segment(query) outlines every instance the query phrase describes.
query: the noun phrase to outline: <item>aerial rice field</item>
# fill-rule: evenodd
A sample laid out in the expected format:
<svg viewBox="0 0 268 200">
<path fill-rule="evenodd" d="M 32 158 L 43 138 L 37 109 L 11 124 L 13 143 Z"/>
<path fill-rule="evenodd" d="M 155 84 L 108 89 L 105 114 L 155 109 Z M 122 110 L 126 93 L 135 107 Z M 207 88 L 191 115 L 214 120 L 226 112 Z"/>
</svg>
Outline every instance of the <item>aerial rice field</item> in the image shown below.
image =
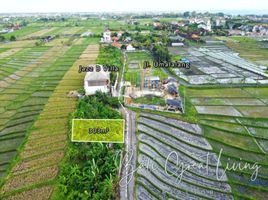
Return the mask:
<svg viewBox="0 0 268 200">
<path fill-rule="evenodd" d="M 189 88 L 185 88 L 187 110 L 186 108 L 186 113 L 195 116 L 194 118 L 186 118 L 173 116 L 167 117 L 150 113 L 139 112 L 137 127 L 137 135 L 139 143 L 138 148 L 138 166 L 140 166 L 136 174 L 136 199 L 184 199 L 188 198 L 197 199 L 266 199 L 267 195 L 268 177 L 268 154 L 268 123 L 266 114 L 267 104 L 262 100 L 267 98 L 267 88 Z M 202 172 L 203 168 L 196 168 L 191 165 L 181 176 L 182 162 L 186 168 L 187 163 L 207 163 L 206 172 Z M 215 172 L 215 164 L 220 160 L 220 168 L 222 180 L 219 180 Z M 251 168 L 238 169 L 237 165 L 241 166 L 251 166 Z M 203 156 L 209 151 L 209 157 Z M 194 119 L 196 123 L 190 121 Z M 195 182 L 190 180 L 194 178 Z M 187 120 L 181 121 L 177 119 Z"/>
<path fill-rule="evenodd" d="M 113 31 L 135 30 L 135 26 L 130 26 L 123 20 L 93 18 L 85 21 L 74 19 L 66 21 L 29 21 L 27 26 L 13 32 L 4 35 L 8 39 L 12 36 L 16 36 L 16 41 L 0 42 L 0 195 L 0 199 L 6 199 L 13 200 L 18 199 L 27 200 L 36 197 L 41 200 L 52 198 L 55 187 L 58 183 L 59 167 L 64 157 L 68 140 L 68 122 L 69 114 L 75 110 L 77 99 L 68 94 L 72 91 L 78 91 L 83 88 L 84 73 L 77 73 L 79 65 L 95 64 L 98 54 L 102 55 L 98 61 L 105 63 L 114 62 L 122 68 L 123 54 L 120 50 L 117 56 L 111 57 L 101 50 L 99 45 L 100 35 L 107 26 Z M 181 114 L 159 112 L 136 109 L 137 165 L 143 166 L 135 172 L 135 185 L 134 192 L 136 199 L 146 200 L 157 199 L 242 199 L 250 200 L 267 199 L 268 187 L 268 87 L 263 87 L 193 87 L 183 86 L 185 102 L 185 113 Z M 256 40 L 246 39 L 238 37 L 229 37 L 226 42 L 229 47 L 239 52 L 242 57 L 261 64 L 267 63 L 267 51 L 260 51 Z M 135 86 L 139 86 L 143 61 L 153 61 L 149 52 L 142 52 L 126 52 L 127 60 L 125 68 L 124 80 Z M 159 105 L 165 105 L 165 101 L 160 98 L 144 98 L 135 99 L 134 103 L 145 103 Z M 151 69 L 144 75 L 149 76 L 158 76 L 162 79 L 167 78 L 167 74 L 160 69 Z M 169 48 L 175 61 L 181 57 L 179 48 Z M 225 170 L 238 164 L 254 166 L 241 170 Z M 153 22 L 153 19 L 140 19 L 141 27 L 145 29 L 151 29 L 145 23 Z M 56 36 L 52 41 L 39 44 L 43 37 L 52 35 Z M 93 37 L 82 37 L 78 35 L 88 31 L 93 32 L 97 35 Z M 160 19 L 165 22 L 171 19 Z"/>
<path fill-rule="evenodd" d="M 15 35 L 18 41 L 14 41 L 0 44 L 0 95 L 1 102 L 0 107 L 0 143 L 1 147 L 0 158 L 0 181 L 1 191 L 0 198 L 15 199 L 29 199 L 33 194 L 39 193 L 40 197 L 49 197 L 53 189 L 53 182 L 57 176 L 58 172 L 58 166 L 64 154 L 64 149 L 67 139 L 67 120 L 69 113 L 73 111 L 76 103 L 76 99 L 67 96 L 70 91 L 82 89 L 83 81 L 83 74 L 77 73 L 79 63 L 90 64 L 94 63 L 98 53 L 98 44 L 99 38 L 81 38 L 81 42 L 69 43 L 70 39 L 63 36 L 44 45 L 36 46 L 36 40 L 27 39 L 33 37 L 40 37 L 52 34 L 74 34 L 84 29 L 80 27 L 75 27 L 68 29 L 63 27 L 35 28 L 28 27 L 6 35 Z M 80 39 L 79 37 L 70 40 Z"/>
<path fill-rule="evenodd" d="M 253 88 L 247 87 L 245 88 L 228 88 L 206 89 L 187 89 L 186 91 L 191 103 L 198 113 L 199 122 L 203 130 L 204 137 L 207 138 L 213 149 L 218 154 L 221 152 L 222 163 L 224 167 L 238 164 L 250 164 L 258 163 L 260 168 L 256 180 L 251 179 L 253 172 L 247 169 L 242 171 L 236 170 L 231 170 L 226 173 L 233 192 L 234 196 L 238 198 L 252 198 L 257 197 L 264 200 L 267 195 L 268 177 L 268 165 L 267 148 L 268 142 L 267 137 L 268 129 L 267 102 L 263 101 L 267 98 L 267 88 Z M 254 191 L 252 194 L 245 191 Z"/>
<path fill-rule="evenodd" d="M 68 127 L 67 120 L 69 113 L 73 111 L 76 103 L 76 99 L 68 96 L 69 91 L 80 89 L 83 79 L 83 74 L 78 74 L 77 70 L 80 62 L 84 61 L 92 63 L 95 61 L 91 56 L 87 57 L 82 55 L 89 55 L 92 53 L 97 55 L 98 49 L 98 45 L 88 45 L 84 44 L 83 46 L 76 46 L 68 55 L 76 59 L 73 63 L 71 68 L 65 74 L 49 98 L 38 118 L 30 129 L 26 145 L 21 149 L 19 160 L 12 170 L 11 174 L 3 186 L 3 191 L 7 196 L 9 192 L 15 198 L 20 196 L 21 191 L 33 190 L 33 192 L 38 188 L 40 184 L 45 188 L 52 183 L 49 182 L 56 178 L 58 171 L 58 163 L 63 159 L 65 143 L 66 145 Z M 49 197 L 52 191 L 51 189 L 47 191 L 47 197 Z M 36 93 L 37 96 L 46 94 Z M 27 182 L 23 181 L 27 176 Z M 16 191 L 20 191 L 17 195 Z"/>
<path fill-rule="evenodd" d="M 170 198 L 175 199 L 183 198 L 202 199 L 233 199 L 231 188 L 227 181 L 227 177 L 222 167 L 218 168 L 222 178 L 220 181 L 216 177 L 216 170 L 217 156 L 212 150 L 211 146 L 202 134 L 201 129 L 198 125 L 176 120 L 169 118 L 156 115 L 141 113 L 138 122 L 138 135 L 139 141 L 138 160 L 138 164 L 143 166 L 137 172 L 137 180 L 136 195 L 137 199 L 159 199 L 157 198 L 166 199 Z M 195 167 L 203 162 L 204 166 L 207 161 L 208 169 Z M 180 163 L 184 163 L 187 170 L 183 169 Z M 205 156 L 209 153 L 209 157 Z"/>
</svg>

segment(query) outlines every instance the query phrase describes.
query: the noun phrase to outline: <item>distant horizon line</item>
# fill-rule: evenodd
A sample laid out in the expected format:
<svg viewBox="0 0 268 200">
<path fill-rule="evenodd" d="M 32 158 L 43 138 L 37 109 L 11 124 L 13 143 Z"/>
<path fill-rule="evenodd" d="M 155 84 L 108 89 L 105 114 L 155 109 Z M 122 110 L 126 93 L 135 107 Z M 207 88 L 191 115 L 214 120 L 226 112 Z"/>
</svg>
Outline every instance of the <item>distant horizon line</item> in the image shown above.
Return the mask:
<svg viewBox="0 0 268 200">
<path fill-rule="evenodd" d="M 166 13 L 166 14 L 170 13 L 173 14 L 177 12 L 180 13 L 188 12 L 192 12 L 207 13 L 205 12 L 214 13 L 220 13 L 236 15 L 268 15 L 268 11 L 259 9 L 248 10 L 230 9 L 226 10 L 168 10 L 160 10 L 136 11 L 32 11 L 26 11 L 28 12 L 23 11 L 19 11 L 13 12 L 14 11 L 8 12 L 0 12 L 0 15 L 11 14 L 80 14 L 78 13 L 87 14 L 99 14 L 103 13 L 107 14 L 111 14 L 115 13 L 120 14 L 133 14 L 137 13 L 142 14 Z"/>
</svg>

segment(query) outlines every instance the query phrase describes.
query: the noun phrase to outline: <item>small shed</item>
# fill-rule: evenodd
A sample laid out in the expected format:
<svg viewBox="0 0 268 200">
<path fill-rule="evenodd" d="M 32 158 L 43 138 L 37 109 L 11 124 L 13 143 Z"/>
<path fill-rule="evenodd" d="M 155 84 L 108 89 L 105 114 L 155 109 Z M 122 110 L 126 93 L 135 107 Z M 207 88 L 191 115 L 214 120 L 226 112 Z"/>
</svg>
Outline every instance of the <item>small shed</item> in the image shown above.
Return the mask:
<svg viewBox="0 0 268 200">
<path fill-rule="evenodd" d="M 176 99 L 167 99 L 166 102 L 167 106 L 167 110 L 172 111 L 182 111 L 182 105 L 180 100 Z"/>
<path fill-rule="evenodd" d="M 136 50 L 130 43 L 128 46 L 127 44 L 126 50 L 129 51 L 135 51 Z"/>
<path fill-rule="evenodd" d="M 171 46 L 174 47 L 183 47 L 184 45 L 184 43 L 180 42 L 175 42 L 171 43 Z"/>
<path fill-rule="evenodd" d="M 167 88 L 168 93 L 172 95 L 177 95 L 178 93 L 178 88 L 173 84 L 169 84 Z"/>
<path fill-rule="evenodd" d="M 157 76 L 146 76 L 144 79 L 144 87 L 149 89 L 150 88 L 159 88 L 160 80 L 161 79 Z"/>
</svg>

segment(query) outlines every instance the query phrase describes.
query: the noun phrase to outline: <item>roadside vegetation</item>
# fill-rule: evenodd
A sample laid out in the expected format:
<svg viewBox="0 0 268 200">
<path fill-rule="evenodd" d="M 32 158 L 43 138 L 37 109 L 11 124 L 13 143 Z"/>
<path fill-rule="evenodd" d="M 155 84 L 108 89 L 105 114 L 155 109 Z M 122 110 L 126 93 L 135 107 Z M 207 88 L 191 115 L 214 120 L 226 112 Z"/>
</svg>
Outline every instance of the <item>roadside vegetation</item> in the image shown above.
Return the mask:
<svg viewBox="0 0 268 200">
<path fill-rule="evenodd" d="M 115 199 L 117 189 L 118 175 L 117 177 L 120 161 L 120 151 L 123 145 L 117 144 L 91 143 L 77 143 L 69 142 L 66 152 L 65 159 L 61 168 L 61 172 L 59 177 L 58 192 L 54 195 L 54 199 L 88 199 L 92 200 L 109 199 Z M 79 100 L 75 112 L 72 113 L 70 117 L 70 124 L 72 119 L 118 119 L 123 118 L 117 110 L 119 106 L 118 100 L 112 97 L 108 97 L 106 94 L 98 93 L 94 96 L 85 96 Z M 71 126 L 69 131 L 71 134 Z"/>
<path fill-rule="evenodd" d="M 165 106 L 166 104 L 164 99 L 160 97 L 156 97 L 148 95 L 148 96 L 143 97 L 139 98 L 133 99 L 133 103 L 147 104 L 156 105 Z"/>
<path fill-rule="evenodd" d="M 109 46 L 105 46 L 101 47 L 98 58 L 97 57 L 96 63 L 99 64 L 106 66 L 114 66 L 119 68 L 119 72 L 118 73 L 121 73 L 123 64 L 122 58 L 123 59 L 121 50 L 120 50 L 117 48 L 110 45 Z M 117 72 L 111 72 L 110 75 L 110 79 L 112 86 L 115 83 L 117 75 Z"/>
</svg>

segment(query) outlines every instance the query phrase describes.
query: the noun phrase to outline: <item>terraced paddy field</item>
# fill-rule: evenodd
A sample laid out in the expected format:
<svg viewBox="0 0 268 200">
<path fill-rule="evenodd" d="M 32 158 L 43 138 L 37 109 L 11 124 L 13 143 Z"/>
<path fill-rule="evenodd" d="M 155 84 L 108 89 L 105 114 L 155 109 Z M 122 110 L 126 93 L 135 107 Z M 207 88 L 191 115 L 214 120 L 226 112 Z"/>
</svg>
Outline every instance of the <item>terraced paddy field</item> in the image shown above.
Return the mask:
<svg viewBox="0 0 268 200">
<path fill-rule="evenodd" d="M 138 137 L 139 141 L 138 152 L 138 167 L 136 182 L 136 198 L 144 200 L 155 199 L 235 199 L 226 174 L 222 165 L 212 147 L 204 136 L 201 129 L 198 125 L 157 115 L 141 113 L 138 120 Z"/>
<path fill-rule="evenodd" d="M 263 101 L 267 96 L 267 88 L 218 88 L 216 89 L 186 88 L 186 105 L 190 107 L 186 109 L 186 115 L 194 115 L 199 125 L 191 123 L 177 120 L 177 119 L 149 113 L 140 113 L 137 124 L 138 138 L 138 170 L 136 174 L 136 181 L 135 194 L 137 199 L 259 199 L 267 200 L 268 194 L 268 121 L 266 116 L 267 102 Z M 198 106 L 205 106 L 212 109 L 212 113 L 204 112 L 199 112 Z M 232 108 L 237 112 L 241 114 L 238 116 L 232 114 L 228 108 Z M 247 115 L 240 111 L 243 110 L 247 111 Z"/>
<path fill-rule="evenodd" d="M 53 186 L 46 186 L 52 183 L 56 176 L 58 171 L 57 167 L 62 157 L 67 134 L 67 119 L 69 112 L 71 112 L 75 105 L 75 99 L 67 97 L 68 91 L 80 89 L 83 84 L 83 78 L 84 74 L 78 74 L 77 69 L 80 63 L 93 63 L 98 53 L 98 46 L 90 44 L 95 44 L 95 40 L 87 39 L 80 45 L 53 47 L 36 47 L 22 50 L 13 55 L 6 57 L 0 67 L 0 70 L 4 72 L 0 79 L 1 85 L 0 97 L 1 101 L 0 110 L 1 114 L 0 135 L 0 143 L 1 147 L 0 158 L 0 172 L 2 185 L 0 199 L 4 197 L 8 199 L 39 199 L 48 198 Z M 20 156 L 16 158 L 18 151 Z M 5 67 L 9 64 L 10 67 Z"/>
<path fill-rule="evenodd" d="M 227 170 L 226 173 L 234 195 L 237 199 L 267 199 L 268 195 L 268 124 L 267 105 L 268 89 L 264 87 L 260 88 L 228 88 L 206 89 L 187 89 L 186 92 L 192 105 L 196 110 L 200 125 L 203 130 L 204 136 L 209 142 L 216 153 L 221 156 L 222 163 L 224 167 L 234 168 L 236 170 Z M 243 167 L 243 170 L 238 169 Z"/>
<path fill-rule="evenodd" d="M 176 117 L 171 115 L 168 118 L 160 114 L 144 113 L 140 113 L 137 123 L 138 152 L 135 193 L 137 199 L 250 199 L 266 200 L 268 196 L 268 127 L 267 104 L 268 89 L 264 87 L 256 88 L 244 87 L 246 88 L 217 88 L 213 89 L 201 88 L 185 88 L 186 106 L 187 106 L 185 116 Z M 181 121 L 177 119 L 187 120 L 196 121 L 196 123 Z"/>
</svg>

